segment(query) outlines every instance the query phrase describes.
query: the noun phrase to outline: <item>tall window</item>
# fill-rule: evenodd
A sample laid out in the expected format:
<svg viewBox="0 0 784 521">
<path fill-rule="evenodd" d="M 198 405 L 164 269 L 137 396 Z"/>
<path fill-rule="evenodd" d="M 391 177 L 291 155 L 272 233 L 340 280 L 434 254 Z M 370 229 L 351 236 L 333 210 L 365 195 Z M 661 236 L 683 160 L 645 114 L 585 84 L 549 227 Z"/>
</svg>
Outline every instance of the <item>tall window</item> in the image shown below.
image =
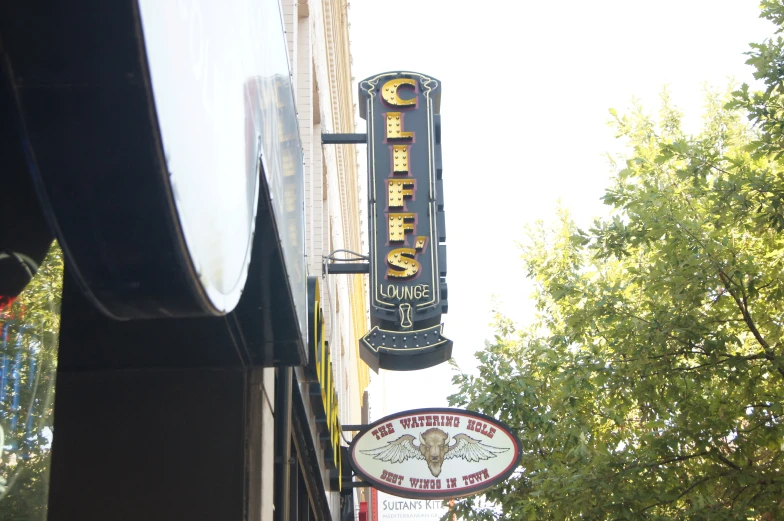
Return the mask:
<svg viewBox="0 0 784 521">
<path fill-rule="evenodd" d="M 316 519 L 315 515 L 312 509 L 310 498 L 304 476 L 305 470 L 302 465 L 293 439 L 292 442 L 292 459 L 295 463 L 292 466 L 290 496 L 290 521 L 312 521 Z"/>
</svg>

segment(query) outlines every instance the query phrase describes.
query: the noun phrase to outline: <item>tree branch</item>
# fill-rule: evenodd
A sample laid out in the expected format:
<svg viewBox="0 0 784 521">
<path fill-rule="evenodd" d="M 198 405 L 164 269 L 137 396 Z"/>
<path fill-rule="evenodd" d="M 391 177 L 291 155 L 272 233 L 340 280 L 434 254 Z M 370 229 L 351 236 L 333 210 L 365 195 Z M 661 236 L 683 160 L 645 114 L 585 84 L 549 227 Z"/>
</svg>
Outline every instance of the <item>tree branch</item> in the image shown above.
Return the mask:
<svg viewBox="0 0 784 521">
<path fill-rule="evenodd" d="M 703 452 L 675 457 L 650 463 L 644 464 L 636 464 L 625 467 L 621 470 L 622 472 L 639 468 L 649 468 L 653 467 L 666 465 L 670 463 L 684 461 L 699 457 L 705 456 L 710 454 L 710 451 L 703 451 Z"/>
<path fill-rule="evenodd" d="M 757 341 L 763 348 L 765 352 L 765 358 L 769 360 L 774 366 L 778 373 L 784 378 L 784 369 L 778 361 L 773 350 L 757 328 L 755 323 L 749 312 L 745 295 L 741 287 L 743 298 L 741 299 L 732 288 L 734 282 L 720 267 L 719 272 L 719 276 L 725 287 L 732 297 L 739 309 L 748 328 Z"/>
<path fill-rule="evenodd" d="M 666 500 L 655 503 L 648 506 L 642 509 L 641 512 L 645 512 L 645 511 L 658 506 L 674 502 L 680 499 L 691 491 L 698 486 L 712 479 L 717 479 L 723 477 L 727 475 L 727 473 L 722 473 L 715 476 L 707 476 L 697 481 L 683 491 L 677 498 L 670 500 Z"/>
<path fill-rule="evenodd" d="M 738 471 L 743 471 L 742 467 L 739 466 L 720 454 L 717 449 L 714 453 L 719 461 L 720 461 L 726 465 Z"/>
</svg>

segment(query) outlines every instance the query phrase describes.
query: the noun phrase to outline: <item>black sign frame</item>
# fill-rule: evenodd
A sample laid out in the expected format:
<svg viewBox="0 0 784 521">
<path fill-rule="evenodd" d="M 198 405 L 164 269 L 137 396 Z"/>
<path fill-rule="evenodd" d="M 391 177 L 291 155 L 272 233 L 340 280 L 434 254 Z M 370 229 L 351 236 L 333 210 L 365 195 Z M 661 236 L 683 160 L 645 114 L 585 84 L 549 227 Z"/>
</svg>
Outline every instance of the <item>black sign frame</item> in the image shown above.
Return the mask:
<svg viewBox="0 0 784 521">
<path fill-rule="evenodd" d="M 360 342 L 362 359 L 373 369 L 410 370 L 427 368 L 447 361 L 451 356 L 452 342 L 442 335 L 441 315 L 447 311 L 445 226 L 441 162 L 440 113 L 441 84 L 437 79 L 416 72 L 387 72 L 359 81 L 360 115 L 367 123 L 370 275 L 369 279 L 371 330 Z"/>
</svg>

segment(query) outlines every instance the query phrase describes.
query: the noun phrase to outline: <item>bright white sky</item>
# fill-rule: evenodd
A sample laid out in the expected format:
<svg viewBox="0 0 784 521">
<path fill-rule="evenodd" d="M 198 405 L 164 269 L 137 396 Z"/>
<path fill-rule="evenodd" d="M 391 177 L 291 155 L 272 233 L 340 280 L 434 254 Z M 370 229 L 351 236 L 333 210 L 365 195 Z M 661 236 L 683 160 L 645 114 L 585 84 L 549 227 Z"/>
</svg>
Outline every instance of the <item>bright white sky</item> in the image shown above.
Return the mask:
<svg viewBox="0 0 784 521">
<path fill-rule="evenodd" d="M 531 286 L 527 283 L 515 242 L 523 239 L 525 225 L 540 219 L 551 220 L 559 199 L 583 227 L 605 211 L 599 200 L 612 175 L 603 154 L 620 150 L 608 124 L 610 107 L 625 111 L 634 97 L 641 99 L 646 108 L 655 112 L 662 87 L 668 85 L 675 104 L 685 111 L 690 131 L 698 128 L 705 84 L 723 88 L 730 79 L 750 82 L 752 69 L 744 64 L 749 42 L 758 42 L 772 35 L 772 24 L 759 18 L 758 2 L 750 0 L 593 0 L 462 2 L 442 0 L 351 0 L 349 14 L 354 82 L 381 72 L 406 69 L 434 76 L 442 82 L 442 132 L 448 262 L 449 312 L 444 318 L 446 336 L 454 341 L 453 356 L 462 369 L 472 371 L 477 363 L 473 355 L 491 335 L 489 325 L 492 294 L 500 296 L 503 311 L 521 324 L 532 320 Z M 414 372 L 386 372 L 371 385 L 371 419 L 409 408 L 447 406 L 446 396 L 454 392 L 449 364 Z M 364 121 L 357 117 L 359 133 L 364 131 Z"/>
</svg>

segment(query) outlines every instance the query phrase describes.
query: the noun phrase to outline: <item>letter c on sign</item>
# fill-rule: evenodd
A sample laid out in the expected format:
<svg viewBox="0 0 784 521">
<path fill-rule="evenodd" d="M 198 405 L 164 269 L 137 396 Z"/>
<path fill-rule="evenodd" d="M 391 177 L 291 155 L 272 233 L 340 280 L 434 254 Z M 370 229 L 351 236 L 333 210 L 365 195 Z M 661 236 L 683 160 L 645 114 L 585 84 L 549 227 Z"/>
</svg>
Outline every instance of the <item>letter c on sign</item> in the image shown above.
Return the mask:
<svg viewBox="0 0 784 521">
<path fill-rule="evenodd" d="M 416 105 L 416 95 L 410 99 L 403 99 L 399 96 L 398 92 L 400 88 L 405 86 L 415 90 L 416 88 L 416 80 L 408 78 L 397 78 L 386 82 L 382 88 L 381 92 L 383 100 L 388 104 L 395 107 L 402 107 Z"/>
</svg>

